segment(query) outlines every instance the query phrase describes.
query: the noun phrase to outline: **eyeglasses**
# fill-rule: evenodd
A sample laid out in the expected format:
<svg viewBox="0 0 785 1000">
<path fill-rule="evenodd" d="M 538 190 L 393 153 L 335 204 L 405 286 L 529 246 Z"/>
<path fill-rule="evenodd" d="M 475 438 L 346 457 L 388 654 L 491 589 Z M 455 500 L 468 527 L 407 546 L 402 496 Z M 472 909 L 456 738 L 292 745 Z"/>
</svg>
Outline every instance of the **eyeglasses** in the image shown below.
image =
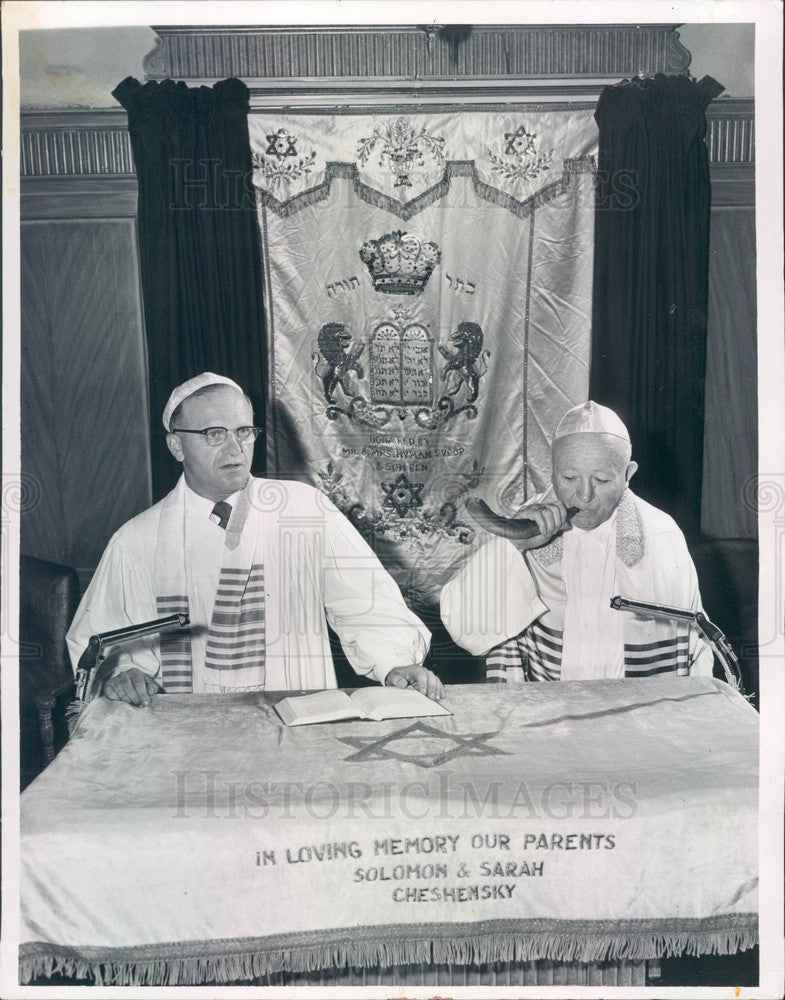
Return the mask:
<svg viewBox="0 0 785 1000">
<path fill-rule="evenodd" d="M 224 427 L 210 427 L 200 430 L 171 428 L 171 433 L 186 433 L 202 435 L 209 446 L 216 447 L 224 443 L 229 433 L 233 433 L 239 445 L 249 441 L 253 442 L 261 431 L 260 427 L 250 426 L 242 426 L 231 431 Z"/>
</svg>

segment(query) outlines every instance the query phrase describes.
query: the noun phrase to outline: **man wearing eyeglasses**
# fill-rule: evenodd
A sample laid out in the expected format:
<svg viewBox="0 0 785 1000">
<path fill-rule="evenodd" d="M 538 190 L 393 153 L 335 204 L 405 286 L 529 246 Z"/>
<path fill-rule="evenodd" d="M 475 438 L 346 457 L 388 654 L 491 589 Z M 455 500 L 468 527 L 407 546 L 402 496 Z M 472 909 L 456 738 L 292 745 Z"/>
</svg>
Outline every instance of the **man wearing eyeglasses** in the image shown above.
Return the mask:
<svg viewBox="0 0 785 1000">
<path fill-rule="evenodd" d="M 158 691 L 194 693 L 270 689 L 312 689 L 336 687 L 326 622 L 334 628 L 355 671 L 389 685 L 414 687 L 433 698 L 445 694 L 439 678 L 422 666 L 429 644 L 430 634 L 406 606 L 397 586 L 360 535 L 322 493 L 299 482 L 260 480 L 250 475 L 253 446 L 260 429 L 254 426 L 251 402 L 235 382 L 213 373 L 203 373 L 174 390 L 162 414 L 169 450 L 184 469 L 178 484 L 164 499 L 125 524 L 113 536 L 82 601 L 67 638 L 74 669 L 92 634 L 176 613 L 189 615 L 189 631 L 143 638 L 117 648 L 102 666 L 103 695 L 141 707 Z"/>
</svg>

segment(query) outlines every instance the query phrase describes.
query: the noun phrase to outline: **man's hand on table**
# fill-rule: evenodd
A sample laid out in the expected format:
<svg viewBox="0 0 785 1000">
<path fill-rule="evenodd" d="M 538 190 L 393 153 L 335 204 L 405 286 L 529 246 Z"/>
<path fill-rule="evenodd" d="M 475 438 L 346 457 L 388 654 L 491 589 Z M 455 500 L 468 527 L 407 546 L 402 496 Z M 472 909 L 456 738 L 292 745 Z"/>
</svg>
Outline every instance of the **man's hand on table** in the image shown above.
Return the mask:
<svg viewBox="0 0 785 1000">
<path fill-rule="evenodd" d="M 159 692 L 159 687 L 155 680 L 137 668 L 133 667 L 114 676 L 105 683 L 103 690 L 103 695 L 111 700 L 123 701 L 135 706 L 145 706 L 149 704 L 151 695 Z"/>
<path fill-rule="evenodd" d="M 403 688 L 408 687 L 413 687 L 431 699 L 440 700 L 445 697 L 445 690 L 443 684 L 433 672 L 420 665 L 413 664 L 392 668 L 388 673 L 385 679 L 385 686 L 391 686 Z"/>
</svg>

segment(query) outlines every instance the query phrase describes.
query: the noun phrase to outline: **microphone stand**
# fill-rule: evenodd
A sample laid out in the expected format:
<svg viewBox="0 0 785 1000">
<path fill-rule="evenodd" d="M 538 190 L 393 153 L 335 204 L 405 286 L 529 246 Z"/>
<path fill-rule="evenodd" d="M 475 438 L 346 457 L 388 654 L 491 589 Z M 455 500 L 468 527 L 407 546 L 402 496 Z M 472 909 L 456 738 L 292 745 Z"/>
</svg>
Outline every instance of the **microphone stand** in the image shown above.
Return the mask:
<svg viewBox="0 0 785 1000">
<path fill-rule="evenodd" d="M 609 605 L 616 610 L 626 610 L 644 613 L 652 617 L 670 621 L 684 621 L 694 626 L 706 640 L 722 665 L 727 682 L 746 698 L 737 657 L 722 631 L 700 611 L 694 611 L 625 599 L 620 596 L 613 596 Z M 677 674 L 683 676 L 689 672 L 687 667 L 678 667 Z"/>
<path fill-rule="evenodd" d="M 178 613 L 160 619 L 96 634 L 90 637 L 88 645 L 80 658 L 76 673 L 76 702 L 85 702 L 92 673 L 104 659 L 106 648 L 149 635 L 186 627 L 191 623 L 188 615 Z"/>
</svg>

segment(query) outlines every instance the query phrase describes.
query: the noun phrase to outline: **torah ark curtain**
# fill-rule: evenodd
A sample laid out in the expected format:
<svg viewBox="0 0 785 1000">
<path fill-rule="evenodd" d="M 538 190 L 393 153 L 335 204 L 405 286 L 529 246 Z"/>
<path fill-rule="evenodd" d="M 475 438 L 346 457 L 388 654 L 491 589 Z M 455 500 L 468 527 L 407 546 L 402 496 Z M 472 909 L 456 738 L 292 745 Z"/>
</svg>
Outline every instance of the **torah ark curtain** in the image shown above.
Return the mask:
<svg viewBox="0 0 785 1000">
<path fill-rule="evenodd" d="M 271 380 L 267 460 L 278 476 L 304 478 L 323 490 L 369 540 L 417 612 L 437 606 L 439 591 L 481 537 L 463 507 L 467 495 L 481 495 L 495 510 L 508 515 L 550 482 L 550 440 L 557 421 L 570 406 L 586 399 L 588 383 L 596 129 L 591 110 L 540 109 L 449 113 L 304 114 L 253 113 L 249 121 L 263 250 Z"/>
<path fill-rule="evenodd" d="M 253 197 L 247 194 L 251 164 L 248 131 L 248 88 L 236 78 L 194 89 L 172 81 L 140 83 L 129 76 L 112 93 L 128 112 L 128 124 L 139 186 L 139 243 L 148 357 L 153 496 L 156 500 L 173 487 L 180 470 L 167 451 L 160 414 L 173 387 L 202 371 L 210 370 L 235 379 L 253 400 L 256 423 L 263 423 L 267 381 L 260 245 Z M 262 449 L 258 449 L 254 471 L 263 469 Z"/>
<path fill-rule="evenodd" d="M 634 456 L 640 467 L 634 486 L 639 494 L 672 514 L 685 532 L 696 533 L 700 526 L 707 327 L 710 189 L 705 110 L 722 88 L 710 76 L 696 83 L 683 76 L 657 75 L 653 80 L 637 79 L 603 89 L 595 116 L 600 129 L 595 244 L 590 397 L 615 409 L 630 428 Z"/>
</svg>

